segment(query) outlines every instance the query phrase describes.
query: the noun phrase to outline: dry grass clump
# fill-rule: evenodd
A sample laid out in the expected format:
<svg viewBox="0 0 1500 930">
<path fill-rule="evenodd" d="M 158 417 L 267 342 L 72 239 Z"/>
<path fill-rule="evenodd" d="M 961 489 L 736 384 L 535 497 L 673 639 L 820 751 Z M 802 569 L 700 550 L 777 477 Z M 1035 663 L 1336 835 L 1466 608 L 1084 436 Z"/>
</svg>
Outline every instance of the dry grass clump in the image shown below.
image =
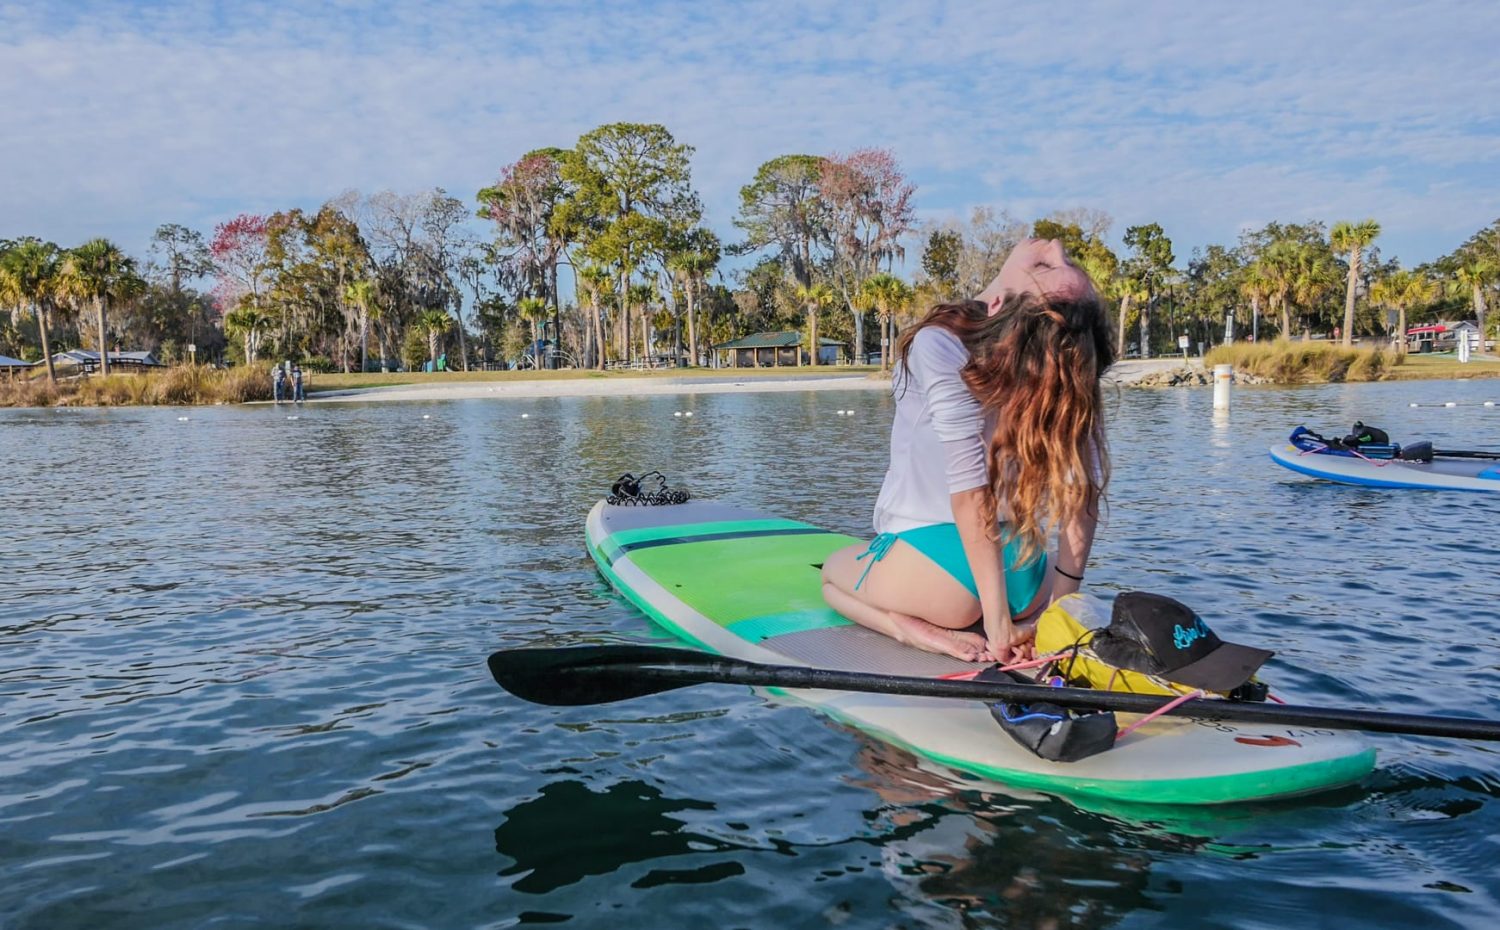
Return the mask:
<svg viewBox="0 0 1500 930">
<path fill-rule="evenodd" d="M 73 399 L 75 404 L 98 406 L 127 406 L 148 404 L 151 375 L 113 374 L 106 377 L 95 375 L 77 381 Z"/>
<path fill-rule="evenodd" d="M 1394 353 L 1381 349 L 1348 349 L 1327 342 L 1293 341 L 1283 339 L 1270 343 L 1235 343 L 1216 347 L 1208 352 L 1204 359 L 1204 365 L 1231 364 L 1236 370 L 1284 384 L 1382 380 L 1400 360 Z"/>
<path fill-rule="evenodd" d="M 189 365 L 172 368 L 160 373 L 153 373 L 147 376 L 149 403 L 162 405 L 186 405 L 202 403 L 212 390 L 212 370 L 202 366 Z"/>
<path fill-rule="evenodd" d="M 142 374 L 128 373 L 65 379 L 53 385 L 42 376 L 0 381 L 0 405 L 13 407 L 71 405 L 114 406 L 143 405 L 202 405 L 267 400 L 272 396 L 269 365 L 242 366 L 226 370 L 188 365 Z"/>
<path fill-rule="evenodd" d="M 216 385 L 216 401 L 232 403 L 272 399 L 270 365 L 257 363 L 214 372 L 220 377 Z"/>
<path fill-rule="evenodd" d="M 51 406 L 57 403 L 59 396 L 58 389 L 45 379 L 15 378 L 0 379 L 0 407 L 40 407 Z"/>
</svg>

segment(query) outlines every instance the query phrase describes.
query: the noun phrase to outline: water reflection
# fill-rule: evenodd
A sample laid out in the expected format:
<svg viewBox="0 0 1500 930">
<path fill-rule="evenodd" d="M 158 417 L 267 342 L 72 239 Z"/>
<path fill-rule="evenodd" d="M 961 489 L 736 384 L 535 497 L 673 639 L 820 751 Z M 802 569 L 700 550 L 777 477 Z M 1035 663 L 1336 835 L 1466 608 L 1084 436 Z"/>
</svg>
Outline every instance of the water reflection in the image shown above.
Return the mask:
<svg viewBox="0 0 1500 930">
<path fill-rule="evenodd" d="M 499 872 L 500 876 L 520 876 L 511 884 L 514 891 L 542 895 L 591 876 L 619 873 L 628 865 L 681 856 L 728 851 L 731 845 L 685 828 L 683 821 L 670 816 L 685 811 L 712 811 L 712 803 L 664 796 L 659 788 L 637 780 L 617 782 L 596 793 L 579 780 L 554 781 L 542 787 L 539 795 L 507 810 L 505 822 L 494 830 L 496 851 L 514 862 Z M 669 883 L 704 883 L 740 874 L 744 870 L 730 861 L 689 869 L 654 868 L 631 880 L 632 887 L 643 888 Z"/>
<path fill-rule="evenodd" d="M 879 839 L 884 873 L 899 896 L 899 911 L 927 926 L 971 926 L 975 920 L 1006 926 L 1093 928 L 1109 927 L 1136 910 L 1154 907 L 1149 893 L 1152 852 L 1189 850 L 1205 842 L 1198 838 L 1126 831 L 1117 821 L 1089 814 L 1063 801 L 1011 792 L 995 794 L 970 789 L 958 791 L 940 775 L 922 771 L 907 752 L 870 740 L 860 750 L 859 761 L 868 776 L 857 780 L 885 802 L 877 816 L 885 828 Z"/>
</svg>

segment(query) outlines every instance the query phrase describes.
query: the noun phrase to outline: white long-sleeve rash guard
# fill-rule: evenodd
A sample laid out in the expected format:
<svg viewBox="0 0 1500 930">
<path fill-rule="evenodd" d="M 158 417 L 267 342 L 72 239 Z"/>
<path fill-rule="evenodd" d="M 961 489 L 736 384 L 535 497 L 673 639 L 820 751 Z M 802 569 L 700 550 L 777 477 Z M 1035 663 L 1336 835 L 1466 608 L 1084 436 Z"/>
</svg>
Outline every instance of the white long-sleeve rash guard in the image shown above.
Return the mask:
<svg viewBox="0 0 1500 930">
<path fill-rule="evenodd" d="M 919 331 L 913 339 L 907 366 L 898 365 L 893 382 L 897 406 L 890 441 L 890 464 L 874 509 L 874 527 L 877 533 L 898 532 L 936 523 L 954 522 L 950 494 L 984 486 L 989 482 L 985 453 L 995 425 L 995 417 L 987 414 L 959 375 L 971 356 L 957 336 L 942 327 L 930 326 Z"/>
</svg>

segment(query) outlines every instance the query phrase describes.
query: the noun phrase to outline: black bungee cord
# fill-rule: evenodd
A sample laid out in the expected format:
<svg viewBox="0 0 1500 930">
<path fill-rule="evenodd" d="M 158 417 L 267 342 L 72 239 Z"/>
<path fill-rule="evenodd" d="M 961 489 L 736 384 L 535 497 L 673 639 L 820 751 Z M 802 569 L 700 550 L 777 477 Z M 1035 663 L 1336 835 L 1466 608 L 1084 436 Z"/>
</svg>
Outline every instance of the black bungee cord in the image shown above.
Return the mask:
<svg viewBox="0 0 1500 930">
<path fill-rule="evenodd" d="M 656 506 L 686 503 L 692 497 L 686 489 L 670 488 L 664 475 L 654 470 L 637 477 L 629 473 L 624 474 L 612 485 L 610 493 L 606 498 L 607 503 L 613 505 L 642 506 Z M 655 478 L 655 488 L 642 487 L 646 482 Z"/>
</svg>

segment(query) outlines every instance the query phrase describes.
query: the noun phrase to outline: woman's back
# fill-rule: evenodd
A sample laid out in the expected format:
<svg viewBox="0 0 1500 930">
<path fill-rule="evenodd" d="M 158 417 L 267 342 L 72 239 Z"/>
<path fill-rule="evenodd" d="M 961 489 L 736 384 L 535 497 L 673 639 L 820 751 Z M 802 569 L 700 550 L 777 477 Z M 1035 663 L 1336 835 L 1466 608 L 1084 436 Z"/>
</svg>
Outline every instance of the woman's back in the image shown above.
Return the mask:
<svg viewBox="0 0 1500 930">
<path fill-rule="evenodd" d="M 920 330 L 912 340 L 910 354 L 897 365 L 893 381 L 896 409 L 890 444 L 890 464 L 875 508 L 874 527 L 877 532 L 898 532 L 924 525 L 953 521 L 950 494 L 988 484 L 984 448 L 994 425 L 959 374 L 970 355 L 956 335 L 939 325 Z"/>
</svg>

